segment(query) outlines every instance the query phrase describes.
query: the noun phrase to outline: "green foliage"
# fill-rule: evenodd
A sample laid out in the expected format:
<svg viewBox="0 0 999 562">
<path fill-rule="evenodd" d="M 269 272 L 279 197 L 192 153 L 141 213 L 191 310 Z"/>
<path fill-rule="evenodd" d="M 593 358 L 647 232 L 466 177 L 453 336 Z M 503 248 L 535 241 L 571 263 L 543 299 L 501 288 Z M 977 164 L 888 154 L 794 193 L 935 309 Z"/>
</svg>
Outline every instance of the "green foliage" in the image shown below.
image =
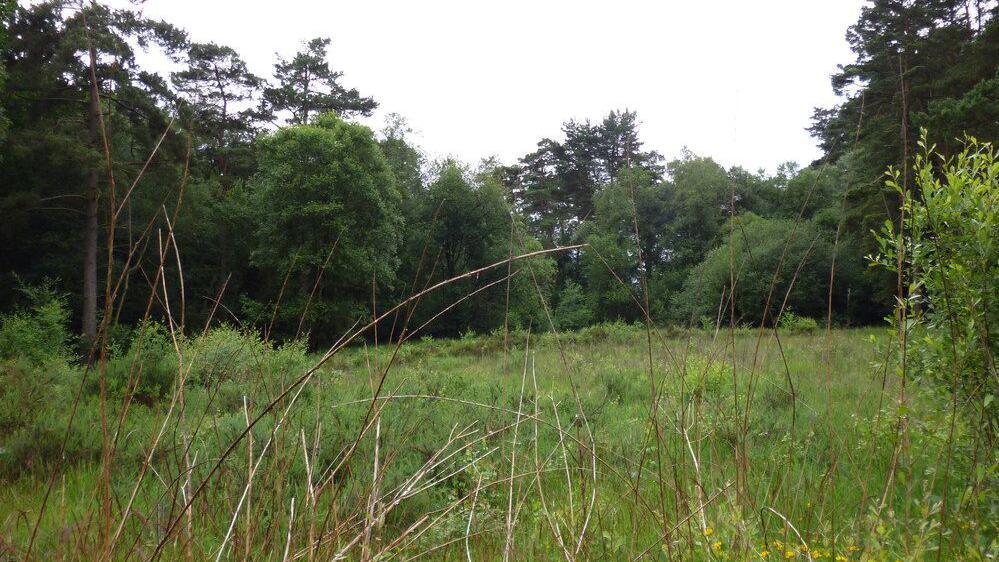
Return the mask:
<svg viewBox="0 0 999 562">
<path fill-rule="evenodd" d="M 444 162 L 435 180 L 424 193 L 414 199 L 414 218 L 408 229 L 405 272 L 417 286 L 453 278 L 463 273 L 502 261 L 510 256 L 540 250 L 540 243 L 523 235 L 523 227 L 512 213 L 503 186 L 488 173 L 480 173 L 474 176 L 453 161 Z M 510 264 L 510 279 L 506 282 L 508 267 L 499 267 L 475 277 L 450 284 L 422 298 L 417 312 L 411 321 L 411 327 L 420 326 L 447 307 L 448 311 L 426 328 L 433 335 L 455 335 L 470 331 L 484 333 L 504 324 L 505 318 L 512 327 L 536 326 L 546 330 L 548 322 L 538 298 L 547 298 L 555 266 L 551 258 L 539 257 Z M 490 283 L 495 285 L 472 295 Z"/>
<path fill-rule="evenodd" d="M 78 380 L 70 366 L 72 338 L 67 327 L 69 315 L 66 298 L 46 285 L 36 287 L 22 286 L 21 290 L 29 302 L 28 307 L 0 317 L 0 437 L 0 474 L 16 475 L 22 471 L 35 469 L 54 459 L 59 450 L 66 420 L 66 404 L 73 399 L 69 387 Z M 69 455 L 74 458 L 88 439 L 75 433 L 69 444 Z"/>
<path fill-rule="evenodd" d="M 343 72 L 331 70 L 328 60 L 328 49 L 332 40 L 328 38 L 318 37 L 311 40 L 290 60 L 281 59 L 274 65 L 277 84 L 265 90 L 264 96 L 271 112 L 290 112 L 291 116 L 288 122 L 292 124 L 310 124 L 310 117 L 330 112 L 342 117 L 347 117 L 355 114 L 368 115 L 377 107 L 377 103 L 369 97 L 362 97 L 356 89 L 347 89 L 338 82 Z"/>
<path fill-rule="evenodd" d="M 653 498 L 660 488 L 658 450 L 649 433 L 649 385 L 645 328 L 611 323 L 566 334 L 531 334 L 527 386 L 521 395 L 519 365 L 504 377 L 506 360 L 516 365 L 526 352 L 527 332 L 514 332 L 505 351 L 502 334 L 407 343 L 401 350 L 357 346 L 339 353 L 310 381 L 301 401 L 278 426 L 278 416 L 265 413 L 252 433 L 254 459 L 273 436 L 258 468 L 246 518 L 280 527 L 288 525 L 290 498 L 307 492 L 309 466 L 334 466 L 360 429 L 370 402 L 370 368 L 397 356 L 388 383 L 394 389 L 380 410 L 379 483 L 383 490 L 397 490 L 456 433 L 455 424 L 489 427 L 445 448 L 426 481 L 434 485 L 402 500 L 372 531 L 385 538 L 403 532 L 430 512 L 441 518 L 415 541 L 399 544 L 397 554 L 417 554 L 432 548 L 457 560 L 465 555 L 463 538 L 471 520 L 473 558 L 501 558 L 511 469 L 520 495 L 513 549 L 526 559 L 556 559 L 560 550 L 546 514 L 570 521 L 596 490 L 592 537 L 586 539 L 594 556 L 632 557 L 661 536 L 660 522 L 637 517 L 646 507 L 634 499 L 633 486 Z M 994 525 L 954 498 L 941 499 L 942 479 L 914 477 L 939 471 L 950 422 L 945 398 L 910 387 L 910 453 L 900 458 L 883 515 L 857 515 L 870 498 L 862 489 L 882 489 L 891 474 L 894 408 L 881 406 L 882 381 L 872 363 L 883 351 L 867 339 L 879 332 L 835 330 L 829 335 L 786 334 L 783 355 L 762 354 L 758 365 L 731 363 L 722 351 L 729 343 L 700 332 L 680 335 L 652 334 L 662 416 L 684 430 L 663 432 L 663 451 L 686 452 L 701 463 L 673 464 L 693 497 L 665 496 L 667 509 L 696 509 L 698 486 L 711 498 L 690 534 L 678 535 L 675 551 L 690 560 L 743 559 L 765 550 L 784 559 L 806 560 L 797 536 L 775 518 L 747 515 L 736 499 L 717 492 L 729 488 L 743 414 L 732 417 L 733 397 L 744 404 L 751 368 L 757 381 L 755 405 L 748 411 L 746 499 L 769 502 L 780 513 L 813 514 L 807 541 L 814 559 L 859 558 L 859 550 L 883 560 L 934 554 L 938 543 L 942 502 L 951 510 L 943 532 L 945 549 L 974 559 L 989 549 Z M 175 474 L 185 468 L 181 453 L 189 445 L 197 482 L 246 426 L 244 408 L 252 419 L 285 382 L 319 359 L 305 355 L 299 345 L 274 348 L 239 330 L 224 328 L 182 342 L 181 351 L 193 370 L 212 369 L 218 374 L 187 381 L 184 419 L 174 418 L 152 460 L 149 485 L 139 486 L 133 507 L 144 514 L 170 508 L 155 474 Z M 64 513 L 97 514 L 95 461 L 102 448 L 97 404 L 87 396 L 81 403 L 56 494 L 57 508 L 42 520 L 37 539 L 46 552 L 88 554 L 95 529 L 83 527 L 69 531 L 72 541 L 64 541 Z M 67 383 L 58 383 L 27 428 L 0 433 L 0 470 L 9 485 L 0 488 L 0 509 L 15 513 L 39 502 L 62 440 Z M 361 514 L 372 486 L 370 464 L 376 452 L 371 432 L 335 481 L 341 502 L 295 512 L 290 548 L 307 548 L 309 521 Z M 247 437 L 224 462 L 224 473 L 211 476 L 192 529 L 199 540 L 218 545 L 227 529 L 213 522 L 231 518 L 231 507 L 243 494 L 250 450 Z M 170 397 L 151 404 L 133 403 L 122 425 L 111 475 L 114 486 L 129 493 Z M 600 455 L 596 482 L 586 479 L 585 495 L 571 495 L 585 475 L 590 457 L 577 458 L 581 432 L 574 395 L 578 398 Z M 281 550 L 287 533 L 252 533 L 251 553 Z M 6 540 L 17 547 L 26 543 L 33 519 L 13 519 Z M 733 343 L 739 356 L 752 354 L 757 335 L 738 332 Z M 951 481 L 966 483 L 974 471 L 955 462 Z M 831 387 L 814 369 L 825 360 L 838 381 Z M 183 559 L 181 548 L 167 544 L 163 559 Z M 965 447 L 969 435 L 959 423 L 953 440 Z M 519 411 L 526 412 L 516 441 L 511 431 Z M 899 381 L 889 378 L 883 392 L 897 393 Z M 831 455 L 838 459 L 837 478 L 829 477 Z M 782 484 L 790 465 L 795 473 L 794 485 Z M 120 411 L 111 401 L 108 413 L 114 420 Z M 143 531 L 125 527 L 127 540 Z M 822 510 L 812 509 L 819 496 L 826 502 Z M 586 367 L 565 371 L 566 361 Z"/>
<path fill-rule="evenodd" d="M 593 312 L 590 307 L 589 302 L 582 288 L 575 281 L 568 280 L 559 294 L 558 304 L 554 312 L 554 319 L 559 330 L 578 330 L 588 326 L 593 322 Z"/>
<path fill-rule="evenodd" d="M 171 74 L 171 79 L 181 100 L 180 107 L 182 118 L 190 129 L 199 136 L 211 140 L 205 150 L 198 153 L 206 159 L 207 168 L 229 183 L 235 178 L 244 177 L 252 162 L 250 144 L 260 116 L 258 111 L 250 105 L 259 94 L 263 84 L 262 80 L 250 72 L 238 53 L 230 47 L 209 43 L 193 43 L 186 49 L 187 68 Z"/>
<path fill-rule="evenodd" d="M 641 151 L 642 143 L 639 138 L 637 114 L 632 111 L 611 111 L 600 123 L 569 121 L 563 124 L 564 142 L 544 138 L 538 144 L 538 150 L 521 158 L 519 165 L 510 170 L 508 181 L 518 210 L 528 218 L 533 232 L 546 246 L 565 245 L 572 241 L 579 226 L 594 210 L 595 196 L 600 187 L 615 179 L 622 169 L 632 167 L 642 169 L 657 178 L 662 172 L 659 162 L 662 157 L 654 151 Z"/>
<path fill-rule="evenodd" d="M 730 226 L 731 235 L 692 270 L 682 290 L 673 301 L 676 322 L 688 324 L 703 316 L 716 317 L 724 297 L 726 304 L 730 294 L 731 276 L 735 277 L 734 313 L 737 323 L 759 324 L 763 319 L 765 304 L 769 302 L 767 323 L 772 323 L 786 297 L 788 306 L 807 316 L 818 317 L 825 313 L 832 254 L 832 234 L 819 228 L 809 221 L 795 225 L 794 221 L 762 218 L 751 215 L 739 216 Z M 838 291 L 845 293 L 845 287 L 841 282 Z"/>
<path fill-rule="evenodd" d="M 791 308 L 787 307 L 780 315 L 777 324 L 781 331 L 793 333 L 810 332 L 818 329 L 818 323 L 815 319 L 795 314 Z"/>
<path fill-rule="evenodd" d="M 400 211 L 401 196 L 388 166 L 369 128 L 343 121 L 330 113 L 318 118 L 314 124 L 284 128 L 259 139 L 259 170 L 251 182 L 251 212 L 256 231 L 251 261 L 272 283 L 269 291 L 261 294 L 269 300 L 277 298 L 283 279 L 288 279 L 281 316 L 292 336 L 317 278 L 322 271 L 323 277 L 309 313 L 314 336 L 326 337 L 347 326 L 370 309 L 372 280 L 380 287 L 391 287 L 395 281 L 403 222 Z"/>
<path fill-rule="evenodd" d="M 652 183 L 650 176 L 640 171 L 622 171 L 618 179 L 600 190 L 596 196 L 594 218 L 581 228 L 580 235 L 588 245 L 582 256 L 581 267 L 591 305 L 598 319 L 609 321 L 619 320 L 632 321 L 641 318 L 640 310 L 635 304 L 635 296 L 643 293 L 638 277 L 647 271 L 638 261 L 633 216 L 633 202 L 643 210 L 642 221 L 663 208 L 656 204 L 661 200 L 662 188 Z M 643 238 L 643 258 L 649 257 L 647 264 L 657 252 L 649 243 L 654 244 L 657 239 L 651 225 L 640 222 L 645 230 Z"/>
<path fill-rule="evenodd" d="M 386 125 L 382 131 L 382 139 L 378 143 L 393 174 L 397 185 L 404 195 L 406 203 L 410 204 L 411 199 L 415 198 L 422 194 L 424 190 L 422 173 L 424 163 L 424 159 L 419 150 L 410 144 L 408 136 L 412 131 L 403 117 L 397 114 L 390 114 L 386 120 Z M 407 220 L 413 214 L 406 213 Z"/>
<path fill-rule="evenodd" d="M 66 363 L 70 357 L 70 347 L 73 340 L 68 329 L 69 313 L 66 296 L 59 294 L 50 284 L 35 287 L 23 285 L 19 288 L 28 301 L 28 307 L 8 314 L 0 315 L 0 360 L 22 361 L 33 367 L 51 366 Z"/>
<path fill-rule="evenodd" d="M 131 396 L 144 403 L 150 404 L 169 395 L 174 387 L 179 375 L 177 357 L 168 330 L 158 323 L 150 323 L 138 328 L 125 351 L 110 358 L 103 368 L 105 389 L 111 396 L 119 400 L 127 396 Z M 89 390 L 96 395 L 99 391 L 98 376 L 89 379 Z"/>
<path fill-rule="evenodd" d="M 903 277 L 907 296 L 900 306 L 905 308 L 907 320 L 918 324 L 923 330 L 913 331 L 921 336 L 915 339 L 920 375 L 934 380 L 958 395 L 971 411 L 972 419 L 981 419 L 980 429 L 991 438 L 999 428 L 999 386 L 994 358 L 999 348 L 999 300 L 996 293 L 996 281 L 999 277 L 999 158 L 993 145 L 968 138 L 965 150 L 951 158 L 942 157 L 933 145 L 926 144 L 925 133 L 915 165 L 915 190 L 905 190 L 899 180 L 899 173 L 893 170 L 887 183 L 902 199 L 903 221 L 899 227 L 888 220 L 877 236 L 880 252 L 872 262 Z"/>
<path fill-rule="evenodd" d="M 16 7 L 16 2 L 13 0 L 1 0 L 0 5 L 0 35 L 0 52 L 5 52 L 9 40 L 7 31 L 10 23 L 10 19 Z M 0 143 L 4 139 L 9 125 L 9 121 L 2 106 L 0 106 Z M 5 65 L 0 61 L 0 92 L 3 91 L 7 77 Z M 0 156 L 1 161 L 3 156 Z"/>
<path fill-rule="evenodd" d="M 278 59 L 272 84 L 250 73 L 239 53 L 221 44 L 189 42 L 183 30 L 101 3 L 0 3 L 0 424 L 0 513 L 29 514 L 6 519 L 0 557 L 20 550 L 54 463 L 63 463 L 60 509 L 44 514 L 36 551 L 67 559 L 134 555 L 103 550 L 107 520 L 95 520 L 93 497 L 129 498 L 138 468 L 154 450 L 122 539 L 144 550 L 158 541 L 189 487 L 207 484 L 191 512 L 192 540 L 166 541 L 164 560 L 188 544 L 202 557 L 217 547 L 250 474 L 249 459 L 261 454 L 254 492 L 233 536 L 248 559 L 271 557 L 284 537 L 299 555 L 310 514 L 333 515 L 338 531 L 366 519 L 349 507 L 391 497 L 434 454 L 433 486 L 406 498 L 375 527 L 375 546 L 433 512 L 441 524 L 372 558 L 426 550 L 476 529 L 468 553 L 443 548 L 443 557 L 497 559 L 502 557 L 507 504 L 521 523 L 511 538 L 515 559 L 575 558 L 549 531 L 580 534 L 577 557 L 630 558 L 674 528 L 662 554 L 671 559 L 740 559 L 760 556 L 802 558 L 798 539 L 812 542 L 810 557 L 984 559 L 995 550 L 994 438 L 999 422 L 995 364 L 999 165 L 991 144 L 955 142 L 967 131 L 989 140 L 999 134 L 996 1 L 874 0 L 847 36 L 858 58 L 832 79 L 843 104 L 817 113 L 814 130 L 826 154 L 813 166 L 781 165 L 774 174 L 731 168 L 686 151 L 664 166 L 660 154 L 643 147 L 636 113 L 614 110 L 599 122 L 567 121 L 560 140 L 544 139 L 513 167 L 486 160 L 478 171 L 449 160 L 430 171 L 398 115 L 380 136 L 342 118 L 370 115 L 377 103 L 344 86 L 328 61 L 329 39 L 314 38 L 290 60 Z M 878 321 L 892 297 L 887 277 L 863 272 L 869 226 L 884 222 L 877 261 L 887 271 L 901 263 L 909 373 L 939 384 L 909 387 L 881 374 L 903 370 L 902 362 L 853 332 L 813 333 L 831 311 L 833 323 Z M 103 348 L 89 365 L 73 360 L 84 256 L 94 254 L 115 295 Z M 503 265 L 423 295 L 365 341 L 321 363 L 307 352 L 428 286 L 495 263 Z M 716 340 L 715 323 L 732 312 L 738 325 L 775 324 L 785 333 L 778 353 L 744 328 Z M 929 125 L 939 143 L 916 157 L 915 176 L 908 175 L 917 125 Z M 166 80 L 139 63 L 159 50 L 181 67 Z M 872 187 L 887 163 L 899 165 L 889 198 Z M 503 264 L 509 256 L 578 243 L 587 247 Z M 308 500 L 326 476 L 316 503 L 283 520 L 289 497 Z M 476 442 L 437 450 L 466 423 Z M 341 537 L 322 537 L 319 558 L 333 558 Z M 654 321 L 706 329 L 645 328 L 645 302 Z M 410 341 L 397 350 L 384 342 L 404 325 Z M 90 107 L 91 47 L 100 99 Z M 378 409 L 369 401 L 380 374 L 387 374 Z M 783 522 L 745 506 L 774 506 Z M 314 369 L 301 394 L 287 386 Z M 369 463 L 378 454 L 378 493 Z M 269 121 L 289 123 L 256 137 Z M 339 470 L 342 451 L 357 455 Z M 904 390 L 899 407 L 886 397 Z M 576 517 L 591 504 L 596 517 Z"/>
<path fill-rule="evenodd" d="M 669 204 L 671 212 L 675 218 L 667 224 L 668 238 L 675 241 L 670 253 L 674 262 L 681 267 L 690 267 L 696 264 L 706 252 L 720 241 L 723 227 L 729 216 L 731 204 L 731 186 L 725 170 L 713 160 L 687 152 L 680 158 L 669 163 L 667 167 L 673 188 Z"/>
<path fill-rule="evenodd" d="M 835 107 L 815 110 L 812 132 L 821 144 L 826 162 L 848 161 L 851 171 L 848 181 L 850 228 L 865 236 L 887 219 L 896 220 L 901 199 L 886 196 L 880 188 L 880 178 L 887 166 L 893 166 L 906 176 L 917 150 L 919 126 L 931 127 L 930 134 L 945 155 L 960 151 L 959 140 L 965 132 L 992 139 L 996 132 L 995 80 L 999 67 L 996 46 L 999 35 L 998 5 L 992 0 L 964 4 L 947 0 L 877 0 L 864 5 L 856 23 L 849 28 L 846 37 L 856 57 L 832 77 L 832 89 L 843 100 Z"/>
</svg>

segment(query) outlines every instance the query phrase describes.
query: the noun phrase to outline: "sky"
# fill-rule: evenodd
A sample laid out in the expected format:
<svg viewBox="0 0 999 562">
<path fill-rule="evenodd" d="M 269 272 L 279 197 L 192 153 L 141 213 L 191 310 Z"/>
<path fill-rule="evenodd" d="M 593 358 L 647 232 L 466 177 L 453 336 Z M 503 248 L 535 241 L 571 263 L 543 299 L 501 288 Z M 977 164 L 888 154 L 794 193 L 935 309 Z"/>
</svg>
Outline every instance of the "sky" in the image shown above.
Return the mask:
<svg viewBox="0 0 999 562">
<path fill-rule="evenodd" d="M 453 156 L 470 163 L 491 155 L 509 164 L 533 149 L 542 137 L 560 138 L 561 123 L 569 119 L 599 119 L 613 108 L 637 110 L 645 146 L 673 158 L 685 147 L 730 166 L 772 170 L 783 161 L 807 164 L 820 154 L 806 130 L 814 107 L 835 104 L 828 77 L 853 58 L 845 39 L 846 28 L 857 20 L 863 0 L 586 1 L 522 0 L 364 0 L 360 1 L 148 0 L 141 7 L 147 16 L 161 18 L 187 29 L 192 40 L 226 44 L 236 49 L 256 74 L 270 77 L 276 52 L 289 59 L 305 40 L 322 35 L 333 39 L 330 57 L 333 67 L 344 72 L 342 83 L 381 103 L 375 115 L 361 121 L 379 131 L 388 112 L 402 114 L 416 133 L 414 139 L 430 157 Z"/>
</svg>

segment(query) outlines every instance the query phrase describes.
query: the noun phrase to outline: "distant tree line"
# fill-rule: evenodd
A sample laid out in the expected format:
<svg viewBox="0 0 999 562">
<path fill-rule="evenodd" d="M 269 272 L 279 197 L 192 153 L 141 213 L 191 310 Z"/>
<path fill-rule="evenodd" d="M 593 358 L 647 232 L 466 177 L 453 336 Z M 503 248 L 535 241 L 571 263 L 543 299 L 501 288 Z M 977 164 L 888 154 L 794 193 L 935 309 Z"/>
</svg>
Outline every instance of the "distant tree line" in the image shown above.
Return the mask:
<svg viewBox="0 0 999 562">
<path fill-rule="evenodd" d="M 597 322 L 642 320 L 683 325 L 716 324 L 722 317 L 744 323 L 775 322 L 774 312 L 785 305 L 803 316 L 824 317 L 830 301 L 835 323 L 877 323 L 892 307 L 895 281 L 868 267 L 865 256 L 873 250 L 871 230 L 898 219 L 899 197 L 884 189 L 884 171 L 895 166 L 904 186 L 922 127 L 945 155 L 958 149 L 965 133 L 990 141 L 999 133 L 999 35 L 996 2 L 971 0 L 873 0 L 846 34 L 856 57 L 831 79 L 841 104 L 816 111 L 811 130 L 824 150 L 823 158 L 802 168 L 788 162 L 772 173 L 721 166 L 710 158 L 686 152 L 671 160 L 643 146 L 635 111 L 612 111 L 599 122 L 567 120 L 558 139 L 543 139 L 516 163 L 431 161 L 414 144 L 404 119 L 394 115 L 379 134 L 350 120 L 376 110 L 377 102 L 347 85 L 331 64 L 329 38 L 314 38 L 288 59 L 278 55 L 270 78 L 255 75 L 235 50 L 221 44 L 193 42 L 182 29 L 136 12 L 88 2 L 46 2 L 23 5 L 0 0 L 0 311 L 18 307 L 20 287 L 53 282 L 69 296 L 75 324 L 85 337 L 168 313 L 192 331 L 209 319 L 257 328 L 272 338 L 310 337 L 328 343 L 344 330 L 441 281 L 521 253 L 585 244 L 473 275 L 408 303 L 384 326 L 384 332 L 406 328 L 428 336 L 486 332 L 506 326 L 571 329 Z M 163 76 L 139 64 L 140 50 L 168 60 L 179 69 Z"/>
</svg>

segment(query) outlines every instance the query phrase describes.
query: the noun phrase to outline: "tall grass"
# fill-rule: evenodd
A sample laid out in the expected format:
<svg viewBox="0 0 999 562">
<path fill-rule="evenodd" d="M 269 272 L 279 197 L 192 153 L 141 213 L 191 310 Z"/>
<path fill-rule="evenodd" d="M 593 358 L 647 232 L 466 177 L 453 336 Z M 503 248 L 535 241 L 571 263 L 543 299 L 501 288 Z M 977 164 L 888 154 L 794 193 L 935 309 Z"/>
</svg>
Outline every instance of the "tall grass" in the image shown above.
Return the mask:
<svg viewBox="0 0 999 562">
<path fill-rule="evenodd" d="M 298 373 L 309 371 L 320 359 L 296 344 L 274 348 L 252 334 L 224 328 L 178 339 L 177 356 L 148 352 L 144 376 L 186 365 L 183 413 L 169 408 L 176 395 L 132 404 L 119 432 L 111 473 L 112 541 L 101 538 L 97 489 L 103 463 L 95 400 L 85 397 L 70 463 L 63 468 L 40 524 L 36 553 L 46 559 L 294 559 L 513 559 L 747 559 L 755 557 L 921 559 L 934 553 L 941 480 L 937 478 L 951 413 L 931 392 L 914 392 L 906 405 L 909 429 L 904 466 L 896 468 L 885 508 L 878 505 L 896 459 L 892 448 L 898 378 L 881 376 L 887 341 L 882 328 L 793 334 L 765 340 L 757 353 L 755 330 L 738 329 L 733 340 L 699 330 L 674 334 L 653 331 L 652 368 L 659 391 L 659 440 L 650 434 L 646 332 L 642 327 L 607 324 L 568 335 L 512 333 L 508 352 L 517 367 L 504 374 L 500 335 L 449 341 L 423 340 L 394 349 L 352 346 L 326 361 L 297 395 L 281 396 Z M 41 504 L 50 465 L 12 474 L 0 497 L 6 545 L 12 558 L 22 554 Z M 993 524 L 958 506 L 950 530 L 967 553 L 988 553 Z M 731 403 L 748 399 L 732 380 L 730 355 L 735 357 L 737 380 L 747 376 L 755 354 L 757 386 L 747 423 Z M 372 404 L 375 367 L 393 362 L 385 392 Z M 148 330 L 148 349 L 170 341 L 165 329 Z M 742 493 L 735 492 L 737 458 L 747 454 Z M 278 404 L 241 438 L 248 424 L 275 398 Z M 109 398 L 108 417 L 120 417 L 122 405 Z M 959 420 L 957 441 L 970 444 L 970 434 Z"/>
</svg>

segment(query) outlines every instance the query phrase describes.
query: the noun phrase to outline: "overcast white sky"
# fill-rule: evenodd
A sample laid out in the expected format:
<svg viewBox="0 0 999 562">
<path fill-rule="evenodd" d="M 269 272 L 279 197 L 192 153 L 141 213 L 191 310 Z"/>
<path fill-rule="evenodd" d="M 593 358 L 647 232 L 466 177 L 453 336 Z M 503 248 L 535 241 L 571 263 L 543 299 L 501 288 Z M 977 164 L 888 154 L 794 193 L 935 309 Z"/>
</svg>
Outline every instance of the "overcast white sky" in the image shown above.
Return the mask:
<svg viewBox="0 0 999 562">
<path fill-rule="evenodd" d="M 790 159 L 807 164 L 819 154 L 806 130 L 813 107 L 834 103 L 828 79 L 838 65 L 853 60 L 844 38 L 846 28 L 857 19 L 863 0 L 764 0 L 662 1 L 430 0 L 274 1 L 230 0 L 146 0 L 143 10 L 149 16 L 166 19 L 188 30 L 193 40 L 227 44 L 239 51 L 255 73 L 270 77 L 275 51 L 290 57 L 304 40 L 320 35 L 332 37 L 332 65 L 345 73 L 343 83 L 381 102 L 377 114 L 364 122 L 380 130 L 386 112 L 402 113 L 418 133 L 417 141 L 430 155 L 453 155 L 471 163 L 491 154 L 508 163 L 533 149 L 540 137 L 559 137 L 560 123 L 570 118 L 597 119 L 613 108 L 637 109 L 646 146 L 673 157 L 685 146 L 724 164 L 771 168 Z"/>
</svg>

